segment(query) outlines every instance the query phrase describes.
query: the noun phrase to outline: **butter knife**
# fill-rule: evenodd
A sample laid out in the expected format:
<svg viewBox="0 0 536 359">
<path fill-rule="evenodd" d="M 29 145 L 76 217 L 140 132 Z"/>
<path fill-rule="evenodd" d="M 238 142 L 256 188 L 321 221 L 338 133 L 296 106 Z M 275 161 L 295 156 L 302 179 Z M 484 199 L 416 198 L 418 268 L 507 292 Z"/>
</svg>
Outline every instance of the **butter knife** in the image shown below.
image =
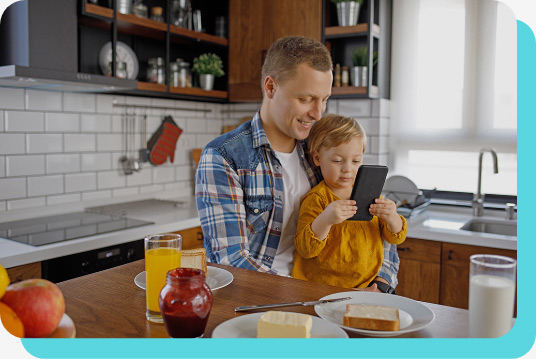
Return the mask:
<svg viewBox="0 0 536 359">
<path fill-rule="evenodd" d="M 309 306 L 327 303 L 331 303 L 348 300 L 353 297 L 345 297 L 343 298 L 338 298 L 325 300 L 311 301 L 292 302 L 288 303 L 280 303 L 270 304 L 258 305 L 242 306 L 234 308 L 235 312 L 247 311 L 264 309 L 284 307 L 293 306 Z"/>
</svg>

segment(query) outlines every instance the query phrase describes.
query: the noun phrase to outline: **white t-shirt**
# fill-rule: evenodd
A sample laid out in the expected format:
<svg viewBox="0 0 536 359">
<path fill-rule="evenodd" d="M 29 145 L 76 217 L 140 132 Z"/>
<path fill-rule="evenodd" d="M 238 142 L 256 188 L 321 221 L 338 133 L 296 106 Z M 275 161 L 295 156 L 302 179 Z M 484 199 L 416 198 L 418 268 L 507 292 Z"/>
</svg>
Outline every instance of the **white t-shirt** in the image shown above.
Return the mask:
<svg viewBox="0 0 536 359">
<path fill-rule="evenodd" d="M 284 187 L 283 202 L 283 227 L 280 242 L 272 265 L 272 269 L 276 269 L 280 275 L 290 275 L 293 263 L 294 242 L 299 214 L 300 202 L 302 198 L 311 188 L 310 184 L 298 154 L 297 147 L 290 153 L 275 152 L 282 165 L 282 171 Z"/>
</svg>

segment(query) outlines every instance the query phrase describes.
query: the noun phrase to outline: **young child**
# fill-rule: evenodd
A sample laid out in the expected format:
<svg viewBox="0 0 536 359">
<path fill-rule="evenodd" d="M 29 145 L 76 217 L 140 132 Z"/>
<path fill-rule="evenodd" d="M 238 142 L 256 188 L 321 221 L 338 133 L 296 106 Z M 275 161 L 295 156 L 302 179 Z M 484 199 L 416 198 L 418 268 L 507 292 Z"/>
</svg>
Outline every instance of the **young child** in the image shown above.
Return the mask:
<svg viewBox="0 0 536 359">
<path fill-rule="evenodd" d="M 294 266 L 292 272 L 292 277 L 348 288 L 365 288 L 376 278 L 383 261 L 383 239 L 392 244 L 400 244 L 406 239 L 407 225 L 404 217 L 397 214 L 395 203 L 389 199 L 377 198 L 368 211 L 375 217 L 370 221 L 347 221 L 357 210 L 355 201 L 349 199 L 358 169 L 362 163 L 366 142 L 365 130 L 353 119 L 337 115 L 327 115 L 313 125 L 308 140 L 308 147 L 315 165 L 320 167 L 324 180 L 308 192 L 302 199 L 295 240 Z"/>
</svg>

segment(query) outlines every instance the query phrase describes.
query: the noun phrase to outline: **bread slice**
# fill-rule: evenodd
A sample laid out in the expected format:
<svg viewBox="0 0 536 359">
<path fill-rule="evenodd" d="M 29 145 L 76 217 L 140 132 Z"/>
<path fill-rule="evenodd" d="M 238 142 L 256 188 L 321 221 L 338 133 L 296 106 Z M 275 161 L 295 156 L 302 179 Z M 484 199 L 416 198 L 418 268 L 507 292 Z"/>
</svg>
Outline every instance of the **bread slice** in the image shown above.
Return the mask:
<svg viewBox="0 0 536 359">
<path fill-rule="evenodd" d="M 343 325 L 349 327 L 368 330 L 389 331 L 400 331 L 400 326 L 399 312 L 398 308 L 387 306 L 383 306 L 359 304 L 347 304 L 347 310 L 343 318 Z"/>
<path fill-rule="evenodd" d="M 206 252 L 205 248 L 197 248 L 195 249 L 181 250 L 181 267 L 186 268 L 193 268 L 200 269 L 207 273 L 207 269 Z"/>
</svg>

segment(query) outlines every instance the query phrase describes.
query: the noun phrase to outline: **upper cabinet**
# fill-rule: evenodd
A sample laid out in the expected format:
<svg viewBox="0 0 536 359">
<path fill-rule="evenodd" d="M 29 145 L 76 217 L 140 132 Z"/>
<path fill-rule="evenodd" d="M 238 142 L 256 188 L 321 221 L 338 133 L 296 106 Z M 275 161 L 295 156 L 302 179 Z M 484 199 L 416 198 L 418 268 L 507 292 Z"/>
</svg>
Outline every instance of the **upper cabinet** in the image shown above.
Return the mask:
<svg viewBox="0 0 536 359">
<path fill-rule="evenodd" d="M 81 72 L 103 74 L 110 76 L 124 77 L 125 65 L 128 78 L 137 80 L 137 89 L 125 92 L 140 95 L 221 101 L 227 99 L 228 65 L 228 41 L 226 37 L 228 18 L 228 2 L 215 2 L 208 0 L 145 0 L 141 1 L 119 0 L 80 0 L 80 14 L 78 18 L 79 44 L 79 64 Z M 204 53 L 214 53 L 222 59 L 225 75 L 216 79 L 212 90 L 202 90 L 197 75 L 192 73 L 193 59 Z M 147 8 L 135 7 L 140 3 Z M 112 56 L 116 61 L 110 61 Z"/>
<path fill-rule="evenodd" d="M 391 19 L 392 0 L 363 0 L 358 12 L 357 21 L 352 19 L 348 2 L 338 5 L 329 0 L 323 0 L 324 16 L 323 41 L 331 52 L 334 65 L 339 64 L 341 69 L 346 66 L 348 70 L 348 85 L 332 86 L 332 98 L 358 98 L 362 97 L 371 98 L 390 98 L 390 63 Z"/>
<path fill-rule="evenodd" d="M 294 1 L 272 0 L 229 0 L 229 101 L 236 102 L 257 102 L 262 100 L 261 79 L 261 70 L 264 58 L 269 47 L 277 39 L 285 36 L 294 35 L 304 36 L 316 39 L 320 41 L 322 36 L 322 0 L 306 0 Z"/>
</svg>

